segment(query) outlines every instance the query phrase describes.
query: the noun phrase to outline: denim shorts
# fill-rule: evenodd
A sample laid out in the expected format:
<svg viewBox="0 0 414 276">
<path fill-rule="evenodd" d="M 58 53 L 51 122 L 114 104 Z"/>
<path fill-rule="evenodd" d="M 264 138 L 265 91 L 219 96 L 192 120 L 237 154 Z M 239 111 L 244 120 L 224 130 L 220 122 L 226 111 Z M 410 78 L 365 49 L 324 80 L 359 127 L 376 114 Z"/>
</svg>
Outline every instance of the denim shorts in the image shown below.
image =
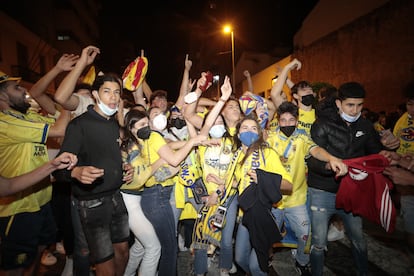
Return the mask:
<svg viewBox="0 0 414 276">
<path fill-rule="evenodd" d="M 414 234 L 414 196 L 410 195 L 402 195 L 400 199 L 401 209 L 401 213 L 404 221 L 404 225 L 405 231 L 411 234 Z"/>
<path fill-rule="evenodd" d="M 7 270 L 30 266 L 35 259 L 38 253 L 38 245 L 50 245 L 56 241 L 56 227 L 50 203 L 44 204 L 38 212 L 26 212 L 17 214 L 13 216 L 5 217 L 0 217 L 0 235 L 1 239 L 0 246 L 0 268 L 3 270 Z"/>
<path fill-rule="evenodd" d="M 127 210 L 119 190 L 112 195 L 90 200 L 79 200 L 79 213 L 81 222 L 88 244 L 91 256 L 91 261 L 94 263 L 102 263 L 114 257 L 113 243 L 119 243 L 129 241 L 129 227 Z"/>
</svg>

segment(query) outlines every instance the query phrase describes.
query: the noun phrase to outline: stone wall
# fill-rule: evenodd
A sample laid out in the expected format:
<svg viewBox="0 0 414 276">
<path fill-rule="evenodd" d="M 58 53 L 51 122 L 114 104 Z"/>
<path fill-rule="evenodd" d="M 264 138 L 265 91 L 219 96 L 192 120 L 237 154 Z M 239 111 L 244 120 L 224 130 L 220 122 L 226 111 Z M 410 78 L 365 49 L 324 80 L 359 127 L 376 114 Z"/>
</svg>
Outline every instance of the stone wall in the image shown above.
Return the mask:
<svg viewBox="0 0 414 276">
<path fill-rule="evenodd" d="M 349 81 L 357 81 L 363 84 L 367 91 L 367 97 L 365 106 L 375 111 L 385 110 L 391 112 L 395 110 L 397 105 L 404 102 L 401 92 L 403 88 L 410 80 L 414 80 L 414 1 L 408 0 L 392 0 L 383 6 L 304 48 L 294 50 L 293 58 L 298 58 L 303 64 L 302 69 L 295 72 L 293 79 L 294 83 L 302 79 L 314 82 L 328 82 L 338 87 L 341 83 Z"/>
</svg>

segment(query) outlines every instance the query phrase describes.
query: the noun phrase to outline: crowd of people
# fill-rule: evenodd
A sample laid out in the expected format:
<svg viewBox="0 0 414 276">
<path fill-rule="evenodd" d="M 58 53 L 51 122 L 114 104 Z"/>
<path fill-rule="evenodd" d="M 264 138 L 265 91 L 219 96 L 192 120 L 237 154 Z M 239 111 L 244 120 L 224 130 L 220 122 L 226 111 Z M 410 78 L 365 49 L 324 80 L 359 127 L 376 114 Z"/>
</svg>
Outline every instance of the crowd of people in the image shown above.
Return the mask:
<svg viewBox="0 0 414 276">
<path fill-rule="evenodd" d="M 301 70 L 302 63 L 295 58 L 282 69 L 268 99 L 256 95 L 249 71 L 244 72 L 250 89 L 237 99 L 227 76 L 220 88 L 221 95 L 216 101 L 202 96 L 212 84 L 206 71 L 195 80 L 190 79 L 191 61 L 186 55 L 178 98 L 173 102 L 168 101 L 168 91 L 152 90 L 146 80 L 146 60 L 143 55 L 135 61 L 142 67 L 126 71 L 122 77 L 110 72 L 96 74 L 91 83 L 83 83 L 85 71 L 92 66 L 100 50 L 94 46 L 87 46 L 80 55 L 64 54 L 52 69 L 28 91 L 20 85 L 20 78 L 0 73 L 0 275 L 35 275 L 44 252 L 58 248 L 67 255 L 64 275 L 89 275 L 92 267 L 97 275 L 176 275 L 178 250 L 191 250 L 194 259 L 192 273 L 196 275 L 207 275 L 209 255 L 218 251 L 220 275 L 229 275 L 238 269 L 249 275 L 267 275 L 274 247 L 283 245 L 288 232 L 294 237 L 295 268 L 300 275 L 322 275 L 330 225 L 334 217 L 343 224 L 343 230 L 351 242 L 357 275 L 368 275 L 368 249 L 363 233 L 363 214 L 357 209 L 338 208 L 336 204 L 346 188 L 353 198 L 360 198 L 359 192 L 349 188 L 348 181 L 368 181 L 369 170 L 356 173 L 351 161 L 366 165 L 368 157 L 384 161 L 382 187 L 401 196 L 392 199 L 403 217 L 407 241 L 407 250 L 414 253 L 414 86 L 411 82 L 404 91 L 406 110 L 393 125 L 386 124 L 381 116 L 371 116 L 372 112 L 363 113 L 366 91 L 360 83 L 351 81 L 315 92 L 308 81 L 292 82 L 288 77 L 292 70 Z M 46 93 L 49 84 L 60 74 L 66 72 L 65 76 L 52 96 Z M 25 94 L 29 95 L 40 105 L 41 111 L 31 109 Z M 288 94 L 283 89 L 286 83 L 290 89 Z"/>
</svg>

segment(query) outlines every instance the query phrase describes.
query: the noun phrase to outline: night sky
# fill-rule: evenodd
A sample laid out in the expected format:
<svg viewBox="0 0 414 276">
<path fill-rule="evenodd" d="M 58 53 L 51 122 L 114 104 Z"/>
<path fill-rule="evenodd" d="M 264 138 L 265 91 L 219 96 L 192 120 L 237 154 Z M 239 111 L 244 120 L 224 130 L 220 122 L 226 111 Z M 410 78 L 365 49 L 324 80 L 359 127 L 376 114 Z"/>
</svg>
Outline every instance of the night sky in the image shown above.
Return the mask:
<svg viewBox="0 0 414 276">
<path fill-rule="evenodd" d="M 218 0 L 214 1 L 196 0 L 150 0 L 144 1 L 122 0 L 102 0 L 97 8 L 100 31 L 97 45 L 101 50 L 101 54 L 97 58 L 95 64 L 99 70 L 106 72 L 114 72 L 121 75 L 126 66 L 139 55 L 142 48 L 149 61 L 147 81 L 153 90 L 158 89 L 168 90 L 169 100 L 175 100 L 181 83 L 185 56 L 187 52 L 193 64 L 190 74 L 190 78 L 197 79 L 202 71 L 209 70 L 221 76 L 231 75 L 231 39 L 229 34 L 224 34 L 222 30 L 225 24 L 232 24 L 234 31 L 236 64 L 243 51 L 263 52 L 271 54 L 277 47 L 292 47 L 293 36 L 300 27 L 303 20 L 316 4 L 318 0 Z M 30 20 L 41 15 L 28 9 L 20 8 L 35 4 L 30 0 L 2 0 L 2 9 L 24 22 L 30 29 Z M 70 0 L 50 0 L 54 5 L 65 6 L 66 1 L 70 9 Z"/>
<path fill-rule="evenodd" d="M 197 79 L 202 71 L 210 70 L 221 75 L 231 75 L 231 41 L 230 36 L 223 33 L 223 25 L 229 23 L 234 27 L 236 62 L 243 51 L 271 52 L 276 46 L 292 47 L 293 36 L 300 27 L 302 21 L 315 5 L 317 0 L 251 0 L 195 1 L 184 0 L 172 1 L 148 1 L 144 2 L 119 0 L 115 5 L 104 2 L 101 17 L 101 41 L 99 45 L 103 51 L 99 61 L 104 71 L 114 71 L 120 74 L 128 63 L 138 56 L 142 48 L 149 61 L 147 80 L 152 89 L 163 89 L 168 91 L 171 100 L 175 99 L 181 81 L 186 52 L 194 63 L 189 76 Z M 143 6 L 139 9 L 134 9 L 131 4 Z"/>
</svg>

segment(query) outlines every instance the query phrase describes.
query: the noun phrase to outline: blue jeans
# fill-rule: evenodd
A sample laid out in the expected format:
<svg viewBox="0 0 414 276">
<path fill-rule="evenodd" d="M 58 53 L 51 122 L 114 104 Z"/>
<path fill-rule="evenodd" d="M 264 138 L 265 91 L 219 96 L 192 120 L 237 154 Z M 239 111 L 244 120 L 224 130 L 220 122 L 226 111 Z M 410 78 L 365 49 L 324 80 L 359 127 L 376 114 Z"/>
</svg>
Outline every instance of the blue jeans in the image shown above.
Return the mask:
<svg viewBox="0 0 414 276">
<path fill-rule="evenodd" d="M 322 275 L 323 271 L 325 252 L 327 241 L 327 235 L 329 220 L 334 214 L 338 214 L 342 219 L 344 223 L 346 233 L 351 242 L 352 251 L 355 263 L 358 271 L 358 275 L 367 275 L 368 269 L 367 245 L 363 235 L 362 224 L 362 220 L 360 216 L 355 216 L 351 213 L 347 213 L 342 209 L 337 209 L 335 206 L 336 194 L 313 188 L 309 188 L 308 191 L 310 193 L 312 218 L 311 219 L 312 238 L 311 259 L 312 275 Z"/>
<path fill-rule="evenodd" d="M 251 246 L 249 234 L 248 229 L 241 223 L 239 223 L 237 232 L 236 236 L 235 253 L 235 260 L 240 267 L 247 273 L 249 273 L 253 276 L 265 276 L 268 274 L 260 269 L 260 268 L 255 250 Z"/>
<path fill-rule="evenodd" d="M 71 196 L 71 214 L 72 226 L 74 233 L 74 239 L 73 262 L 73 274 L 77 276 L 89 276 L 90 272 L 89 252 L 89 248 L 84 234 L 79 215 L 78 207 L 79 203 L 77 199 Z"/>
<path fill-rule="evenodd" d="M 227 206 L 227 210 L 225 224 L 222 230 L 220 245 L 219 268 L 230 270 L 232 266 L 233 258 L 233 233 L 235 225 L 238 209 L 238 195 L 236 194 L 226 200 L 225 206 Z M 207 257 L 207 250 L 203 249 L 196 249 L 194 259 L 194 270 L 195 274 L 202 274 L 207 273 L 208 269 Z M 229 206 L 226 205 L 230 202 Z"/>
<path fill-rule="evenodd" d="M 159 267 L 158 276 L 172 276 L 176 275 L 176 271 L 178 248 L 176 235 L 176 231 L 174 215 L 170 202 L 170 198 L 173 186 L 164 187 L 160 185 L 156 185 L 149 188 L 145 188 L 142 195 L 141 206 L 144 214 L 154 227 L 161 245 L 161 255 L 159 263 Z"/>
<path fill-rule="evenodd" d="M 309 236 L 310 230 L 310 220 L 307 208 L 305 204 L 298 206 L 282 209 L 272 208 L 272 213 L 275 217 L 278 223 L 279 229 L 281 229 L 281 223 L 285 219 L 287 219 L 291 228 L 295 234 L 297 239 L 297 249 L 296 260 L 299 264 L 303 266 L 308 264 L 310 259 L 309 254 L 306 254 L 305 251 L 306 244 Z"/>
</svg>

